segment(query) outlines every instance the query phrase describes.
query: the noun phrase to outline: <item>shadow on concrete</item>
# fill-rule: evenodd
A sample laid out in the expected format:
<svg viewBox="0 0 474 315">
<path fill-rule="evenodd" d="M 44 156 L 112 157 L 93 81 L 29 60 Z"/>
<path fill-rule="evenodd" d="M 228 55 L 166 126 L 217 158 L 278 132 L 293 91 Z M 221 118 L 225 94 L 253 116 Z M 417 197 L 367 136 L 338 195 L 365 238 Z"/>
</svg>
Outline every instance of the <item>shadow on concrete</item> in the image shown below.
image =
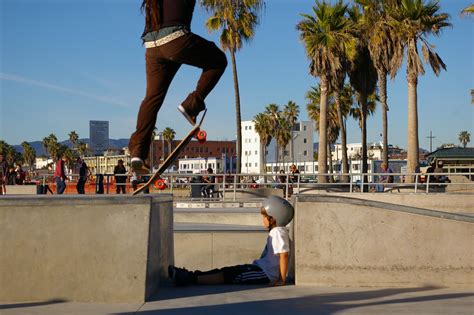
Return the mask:
<svg viewBox="0 0 474 315">
<path fill-rule="evenodd" d="M 274 297 L 272 299 L 271 294 L 266 294 L 269 298 L 255 301 L 243 302 L 224 302 L 228 299 L 217 300 L 215 305 L 208 305 L 186 306 L 186 300 L 182 308 L 171 305 L 161 307 L 158 305 L 150 305 L 155 309 L 139 311 L 134 314 L 147 315 L 155 314 L 166 315 L 189 315 L 240 314 L 253 315 L 272 314 L 311 315 L 315 314 L 328 315 L 351 309 L 379 306 L 381 306 L 378 310 L 371 309 L 376 313 L 383 313 L 378 311 L 385 310 L 385 306 L 393 304 L 399 304 L 416 303 L 461 298 L 474 296 L 474 293 L 431 294 L 420 296 L 387 299 L 388 297 L 399 294 L 403 294 L 434 290 L 440 288 L 427 287 L 415 288 L 388 289 L 365 291 L 332 293 L 328 294 L 319 294 L 297 297 L 280 298 Z M 410 310 L 408 305 L 404 305 L 405 314 L 410 314 Z M 173 292 L 174 298 L 181 298 L 184 296 L 179 295 L 178 291 Z M 217 291 L 214 286 L 211 294 L 216 294 L 223 293 Z M 250 298 L 259 298 L 258 294 L 247 297 Z M 378 301 L 372 301 L 372 299 L 379 299 L 384 297 L 384 300 Z M 118 313 L 117 315 L 133 314 L 133 313 Z M 206 300 L 201 298 L 202 302 L 206 303 Z M 191 302 L 196 305 L 196 300 Z"/>
<path fill-rule="evenodd" d="M 5 304 L 0 304 L 0 310 L 20 308 L 33 307 L 35 307 L 49 305 L 63 303 L 69 302 L 67 300 L 59 299 L 52 299 L 52 300 L 36 302 L 21 303 Z"/>
<path fill-rule="evenodd" d="M 147 303 L 152 302 L 162 301 L 175 299 L 180 298 L 185 298 L 202 296 L 217 295 L 221 294 L 228 293 L 252 290 L 264 288 L 268 288 L 268 285 L 209 285 L 191 286 L 177 287 L 173 285 L 169 285 L 168 287 L 163 287 L 159 289 L 157 293 L 151 296 Z"/>
</svg>

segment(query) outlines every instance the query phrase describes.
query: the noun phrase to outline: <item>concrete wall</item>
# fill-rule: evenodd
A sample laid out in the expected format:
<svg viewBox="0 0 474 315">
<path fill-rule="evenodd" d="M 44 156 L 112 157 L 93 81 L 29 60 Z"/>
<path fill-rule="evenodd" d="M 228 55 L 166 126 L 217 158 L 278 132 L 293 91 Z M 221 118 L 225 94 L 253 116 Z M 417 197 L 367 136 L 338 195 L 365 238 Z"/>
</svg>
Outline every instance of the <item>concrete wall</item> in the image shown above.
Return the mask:
<svg viewBox="0 0 474 315">
<path fill-rule="evenodd" d="M 325 195 L 296 196 L 295 229 L 295 254 L 296 285 L 345 286 L 416 286 L 429 284 L 453 287 L 473 287 L 474 257 L 474 217 L 420 209 L 388 203 Z"/>
<path fill-rule="evenodd" d="M 173 228 L 172 199 L 171 195 L 139 196 L 134 197 L 123 196 L 41 196 L 13 197 L 3 196 L 0 201 L 0 300 L 14 302 L 54 299 L 58 298 L 75 301 L 116 302 L 142 302 L 157 290 L 161 279 L 165 280 L 168 264 L 173 263 Z"/>
<path fill-rule="evenodd" d="M 330 193 L 331 196 L 337 196 L 384 202 L 394 204 L 414 207 L 448 212 L 453 213 L 474 213 L 474 194 L 458 193 L 460 194 L 452 193 L 402 193 Z"/>
<path fill-rule="evenodd" d="M 7 185 L 6 188 L 6 194 L 9 195 L 35 195 L 37 192 L 37 186 L 35 185 Z"/>
<path fill-rule="evenodd" d="M 174 240 L 175 248 L 175 264 L 180 267 L 184 267 L 190 270 L 199 270 L 203 271 L 221 267 L 247 263 L 252 263 L 253 260 L 259 258 L 266 243 L 268 232 L 262 227 L 240 226 L 233 225 L 199 224 L 192 224 L 176 223 L 175 228 Z"/>
</svg>

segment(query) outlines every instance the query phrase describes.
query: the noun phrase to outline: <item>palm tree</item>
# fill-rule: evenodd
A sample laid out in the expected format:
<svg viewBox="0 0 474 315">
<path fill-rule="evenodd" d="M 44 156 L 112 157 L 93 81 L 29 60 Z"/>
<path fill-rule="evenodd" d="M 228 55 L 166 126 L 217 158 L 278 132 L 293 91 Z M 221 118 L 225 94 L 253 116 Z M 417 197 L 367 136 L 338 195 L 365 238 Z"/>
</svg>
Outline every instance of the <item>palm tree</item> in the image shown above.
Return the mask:
<svg viewBox="0 0 474 315">
<path fill-rule="evenodd" d="M 88 150 L 87 144 L 84 142 L 80 141 L 79 143 L 78 141 L 77 147 L 77 151 L 79 155 L 80 156 L 84 156 Z"/>
<path fill-rule="evenodd" d="M 278 121 L 277 122 L 278 128 L 277 128 L 274 136 L 279 147 L 281 152 L 278 156 L 281 156 L 283 168 L 284 168 L 285 162 L 285 149 L 289 142 L 290 142 L 291 136 L 291 127 L 290 123 L 283 115 L 279 115 Z M 277 159 L 277 163 L 278 161 L 280 159 Z"/>
<path fill-rule="evenodd" d="M 333 76 L 344 71 L 344 64 L 345 56 L 352 56 L 355 43 L 351 34 L 348 30 L 351 23 L 346 17 L 347 5 L 344 5 L 341 0 L 332 5 L 329 2 L 316 0 L 316 4 L 313 8 L 313 15 L 303 14 L 304 20 L 298 23 L 297 28 L 300 32 L 300 38 L 304 43 L 307 55 L 310 60 L 310 73 L 320 78 L 320 85 L 321 93 L 320 102 L 319 141 L 318 164 L 318 172 L 323 174 L 327 172 L 327 101 L 329 89 L 334 89 L 333 84 Z M 323 175 L 319 175 L 318 182 L 327 182 L 327 178 Z"/>
<path fill-rule="evenodd" d="M 360 104 L 361 103 L 356 102 L 352 108 L 350 108 L 350 116 L 354 118 L 354 119 L 358 121 L 359 128 L 360 128 L 362 132 L 363 125 L 362 116 L 362 110 Z M 366 117 L 371 116 L 375 113 L 377 97 L 375 93 L 369 96 L 367 100 Z"/>
<path fill-rule="evenodd" d="M 264 113 L 268 118 L 270 126 L 270 135 L 276 140 L 276 139 L 276 134 L 279 127 L 278 125 L 280 114 L 279 106 L 273 103 L 266 106 L 265 109 Z M 278 152 L 279 154 L 278 146 L 278 142 L 276 141 L 276 143 L 277 147 L 276 152 L 276 163 L 278 166 Z"/>
<path fill-rule="evenodd" d="M 168 127 L 167 126 L 162 132 L 163 139 L 167 142 L 168 148 L 168 155 L 171 154 L 172 146 L 172 142 L 175 138 L 176 133 L 172 128 Z"/>
<path fill-rule="evenodd" d="M 333 93 L 329 95 L 328 101 L 327 122 L 327 149 L 330 154 L 331 152 L 331 146 L 335 144 L 339 135 L 340 130 L 339 123 L 338 110 L 335 101 L 334 95 Z M 309 116 L 315 123 L 316 128 L 320 133 L 320 118 L 321 114 L 320 107 L 320 100 L 321 94 L 319 85 L 311 88 L 311 90 L 307 92 L 306 97 L 309 102 L 307 105 L 307 111 Z M 332 160 L 332 155 L 328 154 L 329 169 L 329 173 L 333 173 Z M 330 182 L 333 182 L 333 177 L 329 177 Z"/>
<path fill-rule="evenodd" d="M 290 138 L 290 154 L 293 164 L 294 162 L 294 153 L 293 136 L 293 132 L 294 126 L 298 118 L 299 114 L 299 107 L 296 103 L 292 101 L 288 101 L 288 102 L 284 107 L 283 111 L 283 115 L 289 123 L 291 140 Z"/>
<path fill-rule="evenodd" d="M 407 173 L 414 173 L 418 169 L 419 163 L 418 155 L 419 151 L 418 124 L 418 112 L 417 91 L 418 77 L 426 72 L 425 71 L 418 50 L 418 46 L 421 42 L 423 57 L 433 70 L 437 77 L 442 69 L 446 70 L 446 66 L 438 54 L 434 51 L 434 47 L 427 40 L 426 36 L 432 34 L 439 36 L 442 29 L 451 25 L 449 22 L 449 15 L 445 13 L 439 13 L 440 7 L 437 1 L 411 0 L 399 0 L 386 7 L 389 18 L 389 24 L 397 33 L 406 48 L 407 62 L 408 104 L 408 126 L 407 157 Z M 413 181 L 412 175 L 406 178 L 408 183 Z"/>
<path fill-rule="evenodd" d="M 25 141 L 21 143 L 21 145 L 23 149 L 23 158 L 24 162 L 28 165 L 30 173 L 33 169 L 33 167 L 36 156 L 36 152 L 31 146 L 28 142 Z"/>
<path fill-rule="evenodd" d="M 78 134 L 74 131 L 72 131 L 68 134 L 69 138 L 70 143 L 71 142 L 73 150 L 74 149 L 75 149 L 78 142 L 79 138 Z"/>
<path fill-rule="evenodd" d="M 260 153 L 261 151 L 260 160 L 260 173 L 262 174 L 266 173 L 265 169 L 266 161 L 266 150 L 272 138 L 271 132 L 272 128 L 271 123 L 269 116 L 264 113 L 260 113 L 255 116 L 253 121 L 255 124 L 255 130 L 258 134 L 260 139 Z M 266 180 L 266 177 L 263 178 Z"/>
<path fill-rule="evenodd" d="M 353 6 L 349 12 L 354 24 L 353 31 L 358 40 L 357 43 L 357 56 L 352 60 L 349 74 L 350 82 L 356 93 L 356 97 L 360 107 L 361 132 L 362 154 L 362 166 L 361 171 L 364 175 L 368 172 L 367 155 L 367 130 L 366 121 L 368 112 L 367 103 L 369 95 L 375 92 L 377 80 L 377 73 L 371 58 L 368 47 L 368 41 L 370 30 L 364 22 L 364 16 L 360 11 L 360 6 Z"/>
<path fill-rule="evenodd" d="M 461 131 L 459 134 L 458 138 L 463 147 L 466 148 L 468 142 L 469 143 L 470 141 L 470 133 L 467 131 Z"/>
<path fill-rule="evenodd" d="M 61 149 L 60 145 L 58 142 L 57 138 L 54 134 L 50 134 L 50 135 L 44 138 L 42 142 L 42 144 L 45 149 L 47 153 L 53 160 L 53 161 L 57 161 L 58 160 Z"/>
<path fill-rule="evenodd" d="M 474 13 L 474 4 L 472 4 L 470 5 L 461 11 L 461 16 L 468 15 L 473 15 Z"/>
<path fill-rule="evenodd" d="M 229 50 L 231 58 L 234 82 L 236 109 L 237 147 L 237 173 L 241 173 L 242 156 L 242 144 L 241 121 L 240 96 L 235 53 L 241 49 L 244 41 L 250 41 L 254 35 L 256 26 L 259 24 L 259 15 L 264 7 L 264 0 L 247 0 L 243 1 L 229 0 L 201 0 L 203 7 L 209 11 L 212 15 L 206 22 L 207 28 L 211 31 L 222 30 L 220 37 L 221 46 L 225 51 Z"/>
<path fill-rule="evenodd" d="M 382 139 L 383 143 L 382 158 L 384 164 L 388 165 L 388 113 L 389 109 L 387 99 L 387 76 L 389 72 L 393 80 L 402 63 L 403 59 L 403 46 L 401 41 L 392 27 L 388 23 L 388 17 L 386 11 L 386 2 L 379 0 L 357 0 L 357 3 L 364 8 L 364 19 L 365 27 L 370 30 L 368 33 L 368 46 L 370 55 L 377 72 L 378 84 L 382 113 Z"/>
</svg>

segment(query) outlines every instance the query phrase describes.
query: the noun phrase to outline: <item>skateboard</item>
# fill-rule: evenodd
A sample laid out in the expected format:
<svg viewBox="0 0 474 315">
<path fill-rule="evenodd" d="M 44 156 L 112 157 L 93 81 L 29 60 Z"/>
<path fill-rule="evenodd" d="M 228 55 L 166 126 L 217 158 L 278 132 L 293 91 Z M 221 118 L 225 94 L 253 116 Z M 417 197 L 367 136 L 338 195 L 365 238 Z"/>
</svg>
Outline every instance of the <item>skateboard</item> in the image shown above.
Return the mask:
<svg viewBox="0 0 474 315">
<path fill-rule="evenodd" d="M 150 178 L 145 184 L 133 192 L 133 195 L 136 195 L 143 191 L 153 184 L 156 189 L 163 190 L 167 187 L 165 180 L 160 178 L 161 174 L 168 168 L 169 168 L 178 156 L 181 151 L 186 147 L 193 138 L 197 139 L 199 143 L 205 143 L 207 135 L 205 131 L 200 129 L 202 123 L 207 112 L 207 108 L 203 114 L 199 121 L 186 136 L 177 146 L 165 160 L 158 169 Z"/>
</svg>

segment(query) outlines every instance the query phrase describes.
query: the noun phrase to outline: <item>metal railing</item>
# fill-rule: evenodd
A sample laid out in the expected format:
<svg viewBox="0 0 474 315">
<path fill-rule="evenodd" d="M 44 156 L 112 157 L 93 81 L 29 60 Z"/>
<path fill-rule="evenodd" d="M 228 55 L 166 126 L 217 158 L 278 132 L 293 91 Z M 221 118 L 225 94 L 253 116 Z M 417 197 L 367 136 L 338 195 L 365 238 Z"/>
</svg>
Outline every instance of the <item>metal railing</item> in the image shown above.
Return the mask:
<svg viewBox="0 0 474 315">
<path fill-rule="evenodd" d="M 212 199 L 231 199 L 235 201 L 238 193 L 249 193 L 256 189 L 263 188 L 281 189 L 284 196 L 288 197 L 294 193 L 308 193 L 319 190 L 330 192 L 364 193 L 398 191 L 396 192 L 408 191 L 416 193 L 445 192 L 460 190 L 474 193 L 474 172 L 466 172 L 464 173 L 352 173 L 322 174 L 318 173 L 304 174 L 190 174 L 165 173 L 160 177 L 167 182 L 167 188 L 163 191 L 173 193 L 178 190 L 188 189 L 191 198 L 204 198 L 200 195 L 195 194 L 204 186 L 212 186 Z M 132 181 L 130 175 L 94 174 L 88 178 L 89 187 L 94 186 L 101 185 L 97 180 L 98 176 L 103 175 L 103 193 L 107 194 L 114 193 L 117 186 L 125 185 L 131 192 L 131 186 L 143 184 L 149 174 L 141 175 L 136 182 Z M 44 175 L 38 180 L 39 184 L 44 184 L 54 185 L 54 179 L 52 174 Z M 79 174 L 68 174 L 69 186 L 77 182 Z M 204 183 L 199 179 L 207 176 L 212 176 L 216 179 L 214 183 Z M 115 177 L 127 177 L 126 183 L 116 183 Z M 385 178 L 389 176 L 393 178 L 393 182 L 381 182 L 381 178 Z M 317 180 L 322 176 L 326 178 L 328 182 L 322 183 Z M 341 182 L 345 178 L 349 178 L 348 182 Z M 160 191 L 152 187 L 150 190 Z"/>
</svg>

